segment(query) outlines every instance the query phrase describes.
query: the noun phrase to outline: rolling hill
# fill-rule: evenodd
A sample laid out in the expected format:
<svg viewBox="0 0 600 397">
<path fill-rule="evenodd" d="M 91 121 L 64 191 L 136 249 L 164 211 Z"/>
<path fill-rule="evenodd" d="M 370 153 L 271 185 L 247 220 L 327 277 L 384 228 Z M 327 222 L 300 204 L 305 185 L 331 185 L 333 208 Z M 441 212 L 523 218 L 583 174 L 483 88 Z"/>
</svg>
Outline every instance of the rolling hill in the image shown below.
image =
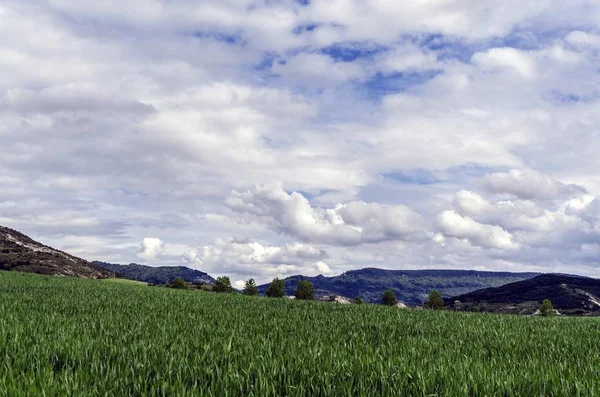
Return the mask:
<svg viewBox="0 0 600 397">
<path fill-rule="evenodd" d="M 446 299 L 446 305 L 457 310 L 472 311 L 479 311 L 510 314 L 534 314 L 544 299 L 549 299 L 555 308 L 562 314 L 575 315 L 600 315 L 600 280 L 586 277 L 558 274 L 544 274 L 527 280 L 511 283 L 495 288 L 488 288 L 456 296 L 452 298 Z"/>
<path fill-rule="evenodd" d="M 319 276 L 313 277 L 307 277 L 299 275 L 285 278 L 286 295 L 292 295 L 298 281 L 302 279 L 306 279 L 312 282 L 317 296 L 330 295 L 340 295 L 352 298 L 359 296 L 366 302 L 379 303 L 383 292 L 389 288 L 395 293 L 398 299 L 408 305 L 421 305 L 426 299 L 431 290 L 436 289 L 440 291 L 444 297 L 455 296 L 483 288 L 500 286 L 508 283 L 528 279 L 539 275 L 539 273 L 526 273 L 494 272 L 467 270 L 388 270 L 371 268 L 349 271 L 341 275 L 332 277 Z M 259 293 L 265 293 L 269 284 L 259 285 Z"/>
<path fill-rule="evenodd" d="M 191 283 L 206 284 L 214 284 L 215 279 L 206 273 L 182 266 L 168 266 L 154 267 L 133 263 L 126 265 L 114 264 L 97 261 L 93 261 L 94 265 L 105 269 L 111 272 L 115 272 L 123 275 L 128 279 L 145 282 L 151 284 L 165 284 L 170 282 L 177 277 L 181 277 L 186 281 Z"/>
<path fill-rule="evenodd" d="M 87 261 L 47 246 L 40 243 L 17 231 L 0 225 L 0 270 L 16 271 L 49 275 L 69 276 L 87 278 L 99 278 L 120 277 L 110 272 Z"/>
</svg>

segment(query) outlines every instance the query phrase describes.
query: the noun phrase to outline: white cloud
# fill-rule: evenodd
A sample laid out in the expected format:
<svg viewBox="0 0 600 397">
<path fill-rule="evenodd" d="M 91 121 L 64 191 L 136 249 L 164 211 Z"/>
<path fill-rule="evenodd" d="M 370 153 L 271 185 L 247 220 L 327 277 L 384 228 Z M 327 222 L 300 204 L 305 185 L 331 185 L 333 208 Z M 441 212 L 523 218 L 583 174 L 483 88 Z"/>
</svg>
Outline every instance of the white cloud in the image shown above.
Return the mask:
<svg viewBox="0 0 600 397">
<path fill-rule="evenodd" d="M 581 31 L 573 31 L 568 34 L 565 38 L 567 42 L 576 46 L 587 47 L 600 47 L 600 36 L 598 35 Z"/>
<path fill-rule="evenodd" d="M 321 87 L 333 84 L 337 84 L 351 80 L 362 78 L 365 74 L 361 66 L 357 64 L 349 62 L 335 62 L 331 57 L 322 54 L 306 53 L 301 53 L 287 59 L 275 62 L 272 68 L 273 73 L 280 75 L 289 80 L 301 82 L 309 86 L 316 86 Z"/>
<path fill-rule="evenodd" d="M 281 246 L 266 245 L 246 239 L 231 238 L 229 239 L 218 239 L 212 244 L 190 250 L 182 254 L 183 258 L 190 266 L 213 273 L 233 273 L 250 277 L 254 277 L 258 280 L 264 281 L 273 277 L 282 277 L 297 274 L 315 275 L 320 274 L 328 274 L 332 272 L 324 261 L 328 256 L 327 252 L 314 246 L 300 243 L 294 243 Z"/>
<path fill-rule="evenodd" d="M 147 237 L 142 240 L 140 252 L 139 250 L 137 256 L 140 258 L 149 261 L 153 261 L 157 260 L 160 255 L 165 251 L 165 244 L 158 238 L 151 238 Z"/>
<path fill-rule="evenodd" d="M 286 193 L 280 184 L 260 185 L 244 192 L 233 191 L 226 203 L 231 209 L 241 214 L 247 214 L 279 232 L 299 238 L 305 241 L 341 245 L 356 245 L 366 243 L 375 243 L 388 240 L 416 240 L 424 238 L 427 233 L 425 220 L 418 214 L 407 207 L 400 205 L 385 207 L 375 203 L 353 202 L 338 205 L 334 208 L 313 208 L 307 199 L 299 192 Z"/>
<path fill-rule="evenodd" d="M 232 235 L 249 235 L 264 248 L 240 242 L 219 248 L 226 253 L 251 248 L 255 255 L 268 257 L 269 275 L 294 272 L 333 273 L 359 266 L 484 267 L 491 269 L 551 269 L 559 263 L 587 274 L 599 273 L 592 259 L 598 237 L 598 155 L 600 148 L 600 87 L 597 83 L 599 4 L 585 0 L 557 3 L 498 1 L 378 2 L 314 1 L 302 6 L 299 2 L 243 1 L 162 2 L 151 0 L 94 3 L 70 0 L 28 1 L 6 0 L 0 6 L 0 138 L 0 221 L 88 258 L 127 262 L 137 260 L 138 242 L 148 236 L 169 240 L 169 249 L 155 256 L 154 264 L 180 264 L 182 247 L 214 247 Z M 331 254 L 326 258 L 314 258 L 300 248 L 282 260 L 268 253 L 299 241 Z M 217 259 L 205 259 L 211 271 L 220 272 Z M 230 267 L 233 279 L 235 272 L 252 273 L 250 267 Z M 210 248 L 208 258 L 227 257 Z M 246 265 L 259 260 L 246 253 Z"/>
<path fill-rule="evenodd" d="M 236 280 L 232 282 L 233 287 L 237 289 L 242 290 L 245 286 L 245 280 Z"/>
<path fill-rule="evenodd" d="M 547 175 L 541 173 L 534 170 L 520 170 L 514 169 L 506 173 L 498 173 L 486 175 L 484 179 L 486 188 L 490 191 L 496 193 L 508 193 L 516 196 L 520 198 L 531 199 L 549 199 L 575 195 L 585 192 L 585 189 L 579 186 L 571 185 L 566 185 L 553 179 Z"/>
<path fill-rule="evenodd" d="M 543 233 L 562 232 L 568 229 L 580 226 L 579 218 L 570 214 L 561 206 L 550 204 L 550 208 L 546 208 L 537 202 L 529 200 L 503 200 L 493 204 L 489 202 L 477 193 L 462 190 L 455 195 L 454 202 L 457 209 L 462 213 L 480 222 L 498 225 L 509 230 L 534 232 Z M 530 243 L 534 240 L 530 235 Z M 523 243 L 528 243 L 526 238 Z"/>
<path fill-rule="evenodd" d="M 568 195 L 544 195 L 540 198 L 525 200 L 513 197 L 498 199 L 498 194 L 493 194 L 486 198 L 477 192 L 462 190 L 456 193 L 453 199 L 453 210 L 446 210 L 438 216 L 438 227 L 441 233 L 435 235 L 433 240 L 449 254 L 455 255 L 459 252 L 463 255 L 469 252 L 463 247 L 453 246 L 447 237 L 462 239 L 485 250 L 471 252 L 469 256 L 481 256 L 483 251 L 487 261 L 498 259 L 505 263 L 510 261 L 524 267 L 548 269 L 572 268 L 589 269 L 595 266 L 592 258 L 596 242 L 600 235 L 600 213 L 595 196 L 576 189 Z M 567 185 L 538 173 L 542 180 L 563 187 Z M 484 249 L 500 249 L 501 251 L 487 251 Z"/>
<path fill-rule="evenodd" d="M 409 44 L 397 47 L 392 51 L 384 53 L 378 60 L 378 62 L 383 71 L 388 73 L 401 72 L 420 72 L 441 67 L 438 63 L 436 54 L 432 52 L 426 51 L 413 44 Z"/>
<path fill-rule="evenodd" d="M 525 52 L 512 48 L 507 47 L 503 48 L 494 48 L 482 53 L 477 53 L 473 55 L 472 60 L 474 62 L 485 70 L 492 71 L 498 71 L 507 70 L 512 71 L 525 78 L 532 78 L 536 77 L 536 67 L 535 62 L 530 55 Z"/>
<path fill-rule="evenodd" d="M 444 211 L 438 218 L 438 226 L 444 235 L 461 239 L 467 239 L 470 243 L 488 248 L 507 249 L 514 249 L 518 248 L 518 244 L 513 241 L 513 237 L 510 233 L 498 226 L 479 223 L 468 217 L 464 217 L 453 211 Z"/>
</svg>

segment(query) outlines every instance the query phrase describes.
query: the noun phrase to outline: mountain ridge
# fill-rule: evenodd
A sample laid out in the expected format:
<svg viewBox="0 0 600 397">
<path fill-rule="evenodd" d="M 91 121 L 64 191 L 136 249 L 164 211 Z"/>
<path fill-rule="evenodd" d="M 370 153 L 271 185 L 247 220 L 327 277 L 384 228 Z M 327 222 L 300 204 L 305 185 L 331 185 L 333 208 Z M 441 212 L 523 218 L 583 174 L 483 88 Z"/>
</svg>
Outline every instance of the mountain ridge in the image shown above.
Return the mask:
<svg viewBox="0 0 600 397">
<path fill-rule="evenodd" d="M 437 289 L 446 297 L 458 295 L 484 288 L 503 285 L 507 283 L 524 280 L 540 275 L 540 273 L 522 272 L 501 272 L 470 270 L 440 269 L 408 270 L 392 270 L 369 267 L 367 268 L 350 270 L 338 276 L 326 276 L 320 275 L 313 277 L 298 275 L 291 276 L 284 279 L 286 295 L 292 295 L 298 281 L 304 279 L 312 282 L 317 296 L 334 295 L 339 295 L 351 298 L 359 296 L 366 302 L 378 303 L 383 292 L 388 289 L 392 290 L 399 300 L 410 306 L 422 305 L 431 290 Z M 259 285 L 259 293 L 265 294 L 269 284 Z"/>
</svg>

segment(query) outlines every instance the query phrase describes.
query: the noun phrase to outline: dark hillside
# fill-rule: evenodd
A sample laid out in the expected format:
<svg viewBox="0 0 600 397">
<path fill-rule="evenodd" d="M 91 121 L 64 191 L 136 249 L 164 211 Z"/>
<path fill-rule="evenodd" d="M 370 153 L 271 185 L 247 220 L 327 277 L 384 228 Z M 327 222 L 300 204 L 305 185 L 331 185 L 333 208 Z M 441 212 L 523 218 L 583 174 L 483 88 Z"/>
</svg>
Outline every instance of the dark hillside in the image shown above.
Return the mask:
<svg viewBox="0 0 600 397">
<path fill-rule="evenodd" d="M 160 267 L 154 267 L 142 265 L 134 263 L 127 265 L 114 264 L 96 261 L 92 263 L 107 270 L 122 274 L 127 278 L 133 280 L 140 281 L 152 284 L 166 284 L 171 282 L 177 277 L 181 277 L 186 281 L 191 283 L 208 284 L 214 284 L 214 278 L 204 272 L 181 266 L 168 267 L 164 266 Z"/>
<path fill-rule="evenodd" d="M 447 304 L 459 310 L 474 310 L 501 313 L 530 314 L 534 313 L 544 299 L 550 299 L 554 307 L 561 313 L 577 315 L 600 314 L 600 280 L 586 277 L 558 274 L 544 274 L 531 279 L 508 284 L 497 288 L 487 288 L 447 299 Z"/>
</svg>

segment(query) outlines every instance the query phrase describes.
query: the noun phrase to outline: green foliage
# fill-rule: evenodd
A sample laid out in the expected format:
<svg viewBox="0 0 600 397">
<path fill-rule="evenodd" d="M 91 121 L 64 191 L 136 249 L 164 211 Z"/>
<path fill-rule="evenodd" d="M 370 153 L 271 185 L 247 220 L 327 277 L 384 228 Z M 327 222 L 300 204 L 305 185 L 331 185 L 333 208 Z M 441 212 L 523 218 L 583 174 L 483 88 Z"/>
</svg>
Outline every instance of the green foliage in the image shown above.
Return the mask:
<svg viewBox="0 0 600 397">
<path fill-rule="evenodd" d="M 397 305 L 398 301 L 395 295 L 391 289 L 388 289 L 383 293 L 382 298 L 382 303 L 383 305 L 392 306 Z"/>
<path fill-rule="evenodd" d="M 189 289 L 189 285 L 180 277 L 176 277 L 172 282 L 168 284 L 169 287 L 177 289 Z"/>
<path fill-rule="evenodd" d="M 597 350 L 599 319 L 559 317 L 550 322 L 542 318 L 421 310 L 397 311 L 374 305 L 338 305 L 278 299 L 250 299 L 234 294 L 189 293 L 173 289 L 7 272 L 0 272 L 0 396 L 238 396 L 269 397 L 376 395 L 389 396 L 600 396 L 600 355 L 591 353 Z"/>
<path fill-rule="evenodd" d="M 295 298 L 299 300 L 314 300 L 314 290 L 313 286 L 311 282 L 307 280 L 300 280 L 297 285 L 294 294 Z"/>
<path fill-rule="evenodd" d="M 555 312 L 554 311 L 553 305 L 549 299 L 545 299 L 540 306 L 539 310 L 542 316 L 554 316 Z"/>
<path fill-rule="evenodd" d="M 429 309 L 436 310 L 442 309 L 444 306 L 444 301 L 441 294 L 438 290 L 432 290 L 429 295 L 427 300 L 425 304 L 425 307 Z"/>
<path fill-rule="evenodd" d="M 356 304 L 363 304 L 363 301 L 361 297 L 360 296 L 356 296 L 358 297 L 355 297 L 354 302 Z"/>
<path fill-rule="evenodd" d="M 250 279 L 246 281 L 245 286 L 243 292 L 245 295 L 252 296 L 256 296 L 258 293 L 258 289 L 255 281 L 252 277 Z"/>
<path fill-rule="evenodd" d="M 214 293 L 215 292 L 222 293 L 228 293 L 233 292 L 233 288 L 231 284 L 230 278 L 226 276 L 222 276 L 224 277 L 218 277 L 213 288 Z"/>
<path fill-rule="evenodd" d="M 278 278 L 275 278 L 271 283 L 269 287 L 266 292 L 266 296 L 271 297 L 284 297 L 285 295 L 285 288 L 284 281 Z"/>
<path fill-rule="evenodd" d="M 181 266 L 162 266 L 156 267 L 137 264 L 134 263 L 126 265 L 114 264 L 96 261 L 91 263 L 98 267 L 106 269 L 117 274 L 123 274 L 126 278 L 153 284 L 167 284 L 176 277 L 180 277 L 189 283 L 214 283 L 214 279 L 206 273 L 196 270 Z"/>
</svg>

